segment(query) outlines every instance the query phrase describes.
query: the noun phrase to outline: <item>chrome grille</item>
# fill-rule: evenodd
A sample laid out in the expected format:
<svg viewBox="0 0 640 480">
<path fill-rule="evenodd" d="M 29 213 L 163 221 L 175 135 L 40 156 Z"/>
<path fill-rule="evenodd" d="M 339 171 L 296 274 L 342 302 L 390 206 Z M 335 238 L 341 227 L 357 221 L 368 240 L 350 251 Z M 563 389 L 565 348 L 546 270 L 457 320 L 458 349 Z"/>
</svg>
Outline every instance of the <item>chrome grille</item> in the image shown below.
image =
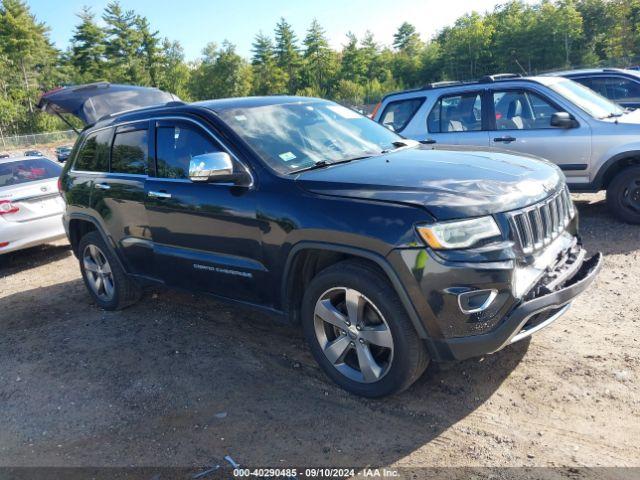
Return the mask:
<svg viewBox="0 0 640 480">
<path fill-rule="evenodd" d="M 529 254 L 549 244 L 563 232 L 576 213 L 568 190 L 566 186 L 559 192 L 538 204 L 513 212 L 509 212 L 511 226 L 514 239 L 523 253 Z"/>
</svg>

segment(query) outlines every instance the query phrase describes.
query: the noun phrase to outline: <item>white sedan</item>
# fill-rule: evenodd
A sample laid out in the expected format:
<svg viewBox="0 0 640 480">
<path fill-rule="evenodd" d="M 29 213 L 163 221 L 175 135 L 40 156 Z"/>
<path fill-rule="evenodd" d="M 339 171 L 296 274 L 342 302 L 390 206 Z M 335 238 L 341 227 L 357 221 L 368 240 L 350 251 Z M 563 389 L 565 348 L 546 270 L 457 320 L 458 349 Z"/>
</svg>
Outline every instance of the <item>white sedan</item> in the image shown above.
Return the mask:
<svg viewBox="0 0 640 480">
<path fill-rule="evenodd" d="M 9 252 L 47 243 L 65 237 L 65 233 L 61 218 L 64 208 L 64 202 L 59 194 L 57 181 L 62 169 L 58 164 L 44 157 L 14 157 L 0 159 L 0 255 Z"/>
</svg>

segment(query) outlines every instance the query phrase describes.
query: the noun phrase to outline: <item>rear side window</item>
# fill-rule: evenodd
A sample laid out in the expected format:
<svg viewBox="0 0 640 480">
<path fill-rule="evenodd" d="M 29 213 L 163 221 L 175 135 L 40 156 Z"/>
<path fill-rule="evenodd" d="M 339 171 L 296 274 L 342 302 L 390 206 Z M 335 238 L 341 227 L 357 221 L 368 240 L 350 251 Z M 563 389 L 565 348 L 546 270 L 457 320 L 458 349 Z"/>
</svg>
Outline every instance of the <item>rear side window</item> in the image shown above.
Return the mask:
<svg viewBox="0 0 640 480">
<path fill-rule="evenodd" d="M 109 155 L 109 145 L 111 138 L 112 129 L 106 129 L 89 135 L 82 146 L 79 152 L 73 169 L 81 171 L 106 172 L 109 170 L 108 164 Z"/>
<path fill-rule="evenodd" d="M 173 126 L 161 126 L 156 128 L 157 175 L 161 178 L 169 178 L 184 179 L 188 178 L 189 164 L 192 157 L 208 153 L 221 151 L 220 147 L 213 142 L 205 133 L 194 127 L 187 125 L 181 124 Z"/>
<path fill-rule="evenodd" d="M 29 159 L 9 162 L 0 163 L 0 188 L 34 181 L 38 181 L 58 177 L 63 169 L 58 165 L 50 161 L 43 159 Z"/>
<path fill-rule="evenodd" d="M 410 99 L 400 100 L 388 103 L 380 117 L 379 123 L 392 130 L 397 132 L 404 129 L 424 102 L 426 98 L 414 98 Z"/>
<path fill-rule="evenodd" d="M 148 168 L 148 129 L 140 129 L 120 132 L 116 132 L 112 148 L 111 163 L 111 173 L 139 174 L 143 175 L 147 174 Z"/>
<path fill-rule="evenodd" d="M 469 93 L 442 97 L 438 100 L 429 114 L 427 121 L 429 132 L 434 133 L 456 132 L 467 131 L 478 131 L 482 129 L 482 102 L 480 93 Z"/>
</svg>

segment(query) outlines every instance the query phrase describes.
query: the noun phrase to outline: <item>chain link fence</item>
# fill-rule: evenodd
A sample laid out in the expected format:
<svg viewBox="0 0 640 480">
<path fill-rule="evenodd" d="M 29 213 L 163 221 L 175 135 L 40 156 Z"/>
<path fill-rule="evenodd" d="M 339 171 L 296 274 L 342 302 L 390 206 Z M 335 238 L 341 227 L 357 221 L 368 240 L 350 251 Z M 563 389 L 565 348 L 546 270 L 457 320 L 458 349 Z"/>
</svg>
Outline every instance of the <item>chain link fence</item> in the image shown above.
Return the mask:
<svg viewBox="0 0 640 480">
<path fill-rule="evenodd" d="M 5 150 L 20 149 L 28 147 L 54 144 L 65 143 L 74 143 L 77 135 L 73 130 L 69 130 L 65 131 L 51 132 L 44 133 L 20 135 L 16 136 L 4 136 L 0 137 L 0 149 Z"/>
</svg>

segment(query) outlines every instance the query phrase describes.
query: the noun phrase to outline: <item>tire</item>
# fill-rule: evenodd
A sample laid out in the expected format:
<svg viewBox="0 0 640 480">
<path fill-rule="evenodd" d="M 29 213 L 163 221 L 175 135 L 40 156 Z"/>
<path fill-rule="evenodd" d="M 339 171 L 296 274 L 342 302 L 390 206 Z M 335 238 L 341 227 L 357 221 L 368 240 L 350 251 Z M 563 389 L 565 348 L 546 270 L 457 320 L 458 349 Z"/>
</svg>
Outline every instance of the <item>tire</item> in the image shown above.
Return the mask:
<svg viewBox="0 0 640 480">
<path fill-rule="evenodd" d="M 606 197 L 607 205 L 611 212 L 619 219 L 625 222 L 633 224 L 640 224 L 640 165 L 635 165 L 623 169 L 615 176 L 608 186 Z"/>
<path fill-rule="evenodd" d="M 401 392 L 413 384 L 423 373 L 430 361 L 424 344 L 419 337 L 395 291 L 385 276 L 374 268 L 360 261 L 348 260 L 331 266 L 317 274 L 308 285 L 303 298 L 302 319 L 304 334 L 314 357 L 322 369 L 336 384 L 353 394 L 372 398 L 381 397 Z M 351 299 L 349 305 L 358 306 L 347 310 L 346 299 Z M 354 318 L 358 319 L 359 326 L 353 325 Z"/>
<path fill-rule="evenodd" d="M 78 248 L 80 268 L 85 285 L 98 306 L 105 310 L 118 310 L 129 306 L 138 301 L 141 295 L 141 288 L 124 271 L 111 249 L 106 245 L 101 235 L 96 231 L 92 231 L 83 236 L 79 243 Z M 102 284 L 102 288 L 98 288 L 98 284 Z M 97 281 L 100 276 L 101 282 Z"/>
</svg>

